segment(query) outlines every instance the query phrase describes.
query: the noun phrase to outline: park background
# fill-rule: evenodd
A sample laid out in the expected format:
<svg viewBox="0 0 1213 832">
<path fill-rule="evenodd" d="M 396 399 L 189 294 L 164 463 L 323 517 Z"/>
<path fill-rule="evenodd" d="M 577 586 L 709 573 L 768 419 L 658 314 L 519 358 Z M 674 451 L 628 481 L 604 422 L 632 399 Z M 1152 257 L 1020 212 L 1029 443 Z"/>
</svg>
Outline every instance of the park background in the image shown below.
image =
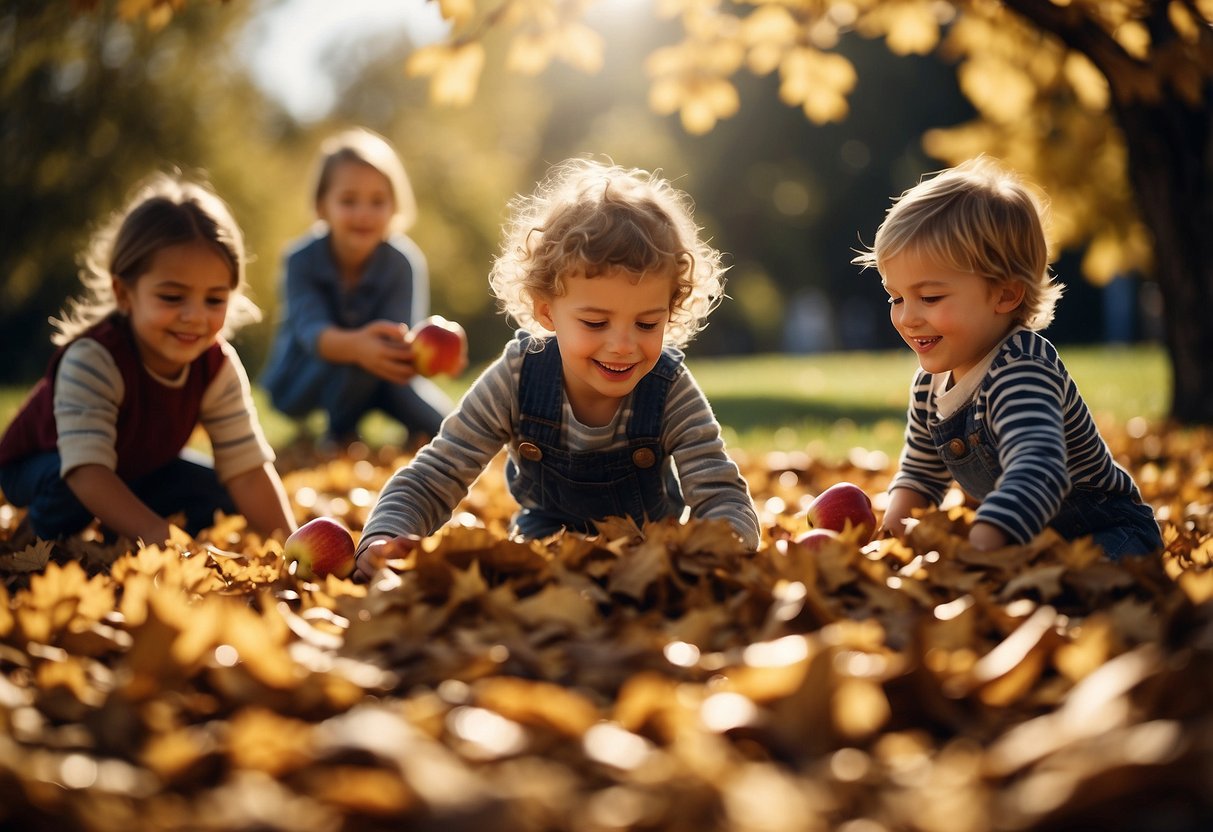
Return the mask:
<svg viewBox="0 0 1213 832">
<path fill-rule="evenodd" d="M 21 510 L 0 501 L 0 830 L 354 832 L 383 829 L 624 830 L 763 832 L 1054 832 L 1089 829 L 1195 832 L 1213 828 L 1213 441 L 1196 423 L 1213 421 L 1207 243 L 1212 4 L 1206 0 L 803 0 L 731 5 L 702 0 L 441 1 L 448 15 L 520 9 L 543 23 L 522 58 L 579 43 L 534 76 L 510 68 L 503 17 L 444 46 L 434 5 L 413 1 L 3 0 L 0 28 L 0 424 L 50 355 L 48 319 L 76 289 L 74 253 L 140 177 L 167 164 L 205 172 L 234 207 L 252 249 L 251 283 L 268 319 L 241 332 L 237 344 L 254 376 L 265 360 L 281 249 L 308 227 L 311 160 L 322 135 L 362 123 L 396 142 L 417 190 L 422 214 L 413 234 L 430 259 L 436 311 L 465 322 L 477 364 L 496 353 L 511 331 L 492 308 L 485 279 L 509 196 L 529 189 L 549 163 L 586 152 L 665 172 L 697 199 L 699 220 L 732 261 L 730 295 L 688 358 L 724 423 L 759 510 L 764 545 L 749 553 L 708 522 L 650 524 L 643 539 L 608 523 L 597 537 L 519 543 L 504 535 L 513 508 L 499 466 L 482 477 L 446 527 L 367 586 L 340 579 L 306 580 L 284 555 L 282 534 L 264 540 L 235 515 L 160 548 L 88 534 L 57 542 L 20 539 Z M 915 356 L 895 341 L 877 278 L 849 265 L 896 195 L 964 146 L 1009 156 L 1048 186 L 1063 219 L 1056 270 L 1067 291 L 1049 336 L 1059 343 L 1115 454 L 1135 475 L 1165 534 L 1160 556 L 1109 564 L 1094 547 L 1051 534 L 989 554 L 967 547 L 968 510 L 956 489 L 901 540 L 805 542 L 809 501 L 844 478 L 884 499 Z M 708 76 L 737 53 L 703 35 L 719 8 L 769 23 L 792 10 L 813 18 L 818 76 L 789 107 L 774 74 L 733 73 L 737 95 L 653 97 L 652 56 L 693 21 L 700 48 L 660 53 Z M 261 399 L 297 519 L 336 517 L 358 532 L 382 484 L 408 456 L 387 444 L 335 453 L 281 442 L 280 424 Z M 1107 84 L 1054 37 L 1015 26 L 1011 8 L 1057 24 L 1075 44 L 1100 46 Z M 433 107 L 429 95 L 471 92 L 456 68 L 484 42 L 488 58 L 470 107 Z M 605 40 L 600 72 L 580 72 L 597 54 L 578 22 L 581 11 Z M 847 31 L 858 8 L 882 24 L 865 39 Z M 440 57 L 429 80 L 405 72 L 418 54 Z M 846 76 L 830 53 L 855 63 L 855 88 L 843 98 Z M 1157 284 L 1125 275 L 1152 266 Z"/>
<path fill-rule="evenodd" d="M 488 66 L 471 107 L 431 106 L 425 79 L 405 75 L 405 57 L 445 33 L 435 5 L 416 0 L 354 0 L 336 5 L 316 0 L 247 3 L 190 2 L 160 30 L 143 18 L 124 20 L 105 5 L 98 13 L 70 13 L 71 3 L 15 4 L 0 14 L 0 103 L 8 123 L 0 138 L 0 274 L 0 385 L 26 385 L 40 374 L 51 351 L 49 319 L 78 288 L 76 257 L 89 235 L 143 175 L 170 165 L 205 174 L 233 206 L 252 254 L 249 282 L 266 319 L 238 334 L 236 342 L 253 377 L 261 370 L 275 319 L 281 252 L 313 222 L 309 193 L 314 153 L 323 135 L 356 123 L 381 132 L 397 145 L 419 198 L 420 218 L 411 233 L 430 261 L 433 311 L 465 323 L 474 365 L 495 356 L 511 333 L 488 293 L 486 277 L 510 196 L 530 189 L 551 162 L 587 154 L 662 172 L 695 198 L 698 220 L 730 263 L 728 299 L 690 350 L 691 358 L 772 353 L 801 354 L 898 349 L 878 278 L 851 265 L 855 250 L 870 242 L 891 198 L 944 164 L 924 151 L 924 133 L 968 123 L 977 115 L 959 89 L 955 65 L 937 56 L 897 56 L 879 42 L 843 34 L 836 50 L 854 62 L 859 75 L 843 120 L 819 125 L 779 100 L 777 77 L 739 73 L 740 109 L 702 136 L 686 131 L 676 115 L 656 115 L 647 104 L 646 56 L 675 35 L 673 22 L 657 17 L 647 0 L 611 0 L 591 5 L 586 18 L 607 43 L 600 72 L 588 73 L 555 62 L 534 78 Z M 1083 247 L 1056 252 L 1055 270 L 1067 293 L 1048 334 L 1058 345 L 1157 342 L 1161 328 L 1156 287 L 1128 272 L 1098 286 L 1082 277 Z"/>
</svg>

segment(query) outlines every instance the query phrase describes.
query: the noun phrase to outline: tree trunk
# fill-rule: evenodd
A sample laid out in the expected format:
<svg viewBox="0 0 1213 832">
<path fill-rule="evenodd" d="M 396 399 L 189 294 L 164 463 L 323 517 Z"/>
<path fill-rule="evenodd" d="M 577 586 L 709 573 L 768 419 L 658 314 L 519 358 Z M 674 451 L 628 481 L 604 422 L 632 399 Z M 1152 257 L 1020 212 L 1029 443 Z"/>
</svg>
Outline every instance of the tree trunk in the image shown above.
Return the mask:
<svg viewBox="0 0 1213 832">
<path fill-rule="evenodd" d="M 1213 210 L 1213 105 L 1194 109 L 1173 98 L 1150 104 L 1138 102 L 1116 108 L 1116 116 L 1127 143 L 1129 178 L 1136 195 L 1144 221 L 1154 235 L 1156 272 L 1164 307 L 1165 342 L 1171 362 L 1173 381 L 1170 415 L 1175 421 L 1187 424 L 1213 424 Z"/>
</svg>

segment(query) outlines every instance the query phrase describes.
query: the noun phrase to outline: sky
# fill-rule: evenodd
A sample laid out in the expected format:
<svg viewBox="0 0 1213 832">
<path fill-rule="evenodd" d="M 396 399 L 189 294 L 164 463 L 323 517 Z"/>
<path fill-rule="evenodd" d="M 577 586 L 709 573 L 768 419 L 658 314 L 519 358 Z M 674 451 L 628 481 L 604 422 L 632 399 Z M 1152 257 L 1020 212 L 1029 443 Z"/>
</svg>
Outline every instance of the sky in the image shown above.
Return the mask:
<svg viewBox="0 0 1213 832">
<path fill-rule="evenodd" d="M 333 43 L 358 39 L 369 49 L 375 38 L 409 31 L 421 42 L 436 40 L 445 32 L 445 25 L 438 14 L 436 3 L 419 0 L 261 0 L 261 8 L 241 38 L 240 51 L 249 64 L 254 79 L 261 88 L 283 104 L 290 113 L 302 122 L 321 119 L 334 104 L 335 90 L 323 66 L 324 51 Z"/>
</svg>

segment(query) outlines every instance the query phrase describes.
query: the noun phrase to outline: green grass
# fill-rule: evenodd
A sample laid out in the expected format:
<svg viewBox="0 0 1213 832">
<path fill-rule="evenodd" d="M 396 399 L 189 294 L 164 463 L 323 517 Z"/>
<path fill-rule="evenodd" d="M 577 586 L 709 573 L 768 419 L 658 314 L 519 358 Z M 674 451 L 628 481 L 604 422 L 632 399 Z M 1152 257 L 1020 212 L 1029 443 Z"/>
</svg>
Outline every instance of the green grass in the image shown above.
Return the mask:
<svg viewBox="0 0 1213 832">
<path fill-rule="evenodd" d="M 689 359 L 689 365 L 707 395 L 724 427 L 729 446 L 757 454 L 775 450 L 807 450 L 825 460 L 844 460 L 855 447 L 895 456 L 901 445 L 909 382 L 916 362 L 909 350 L 867 353 L 838 353 L 803 356 L 769 355 L 722 359 Z M 1102 421 L 1121 424 L 1138 415 L 1152 421 L 1164 416 L 1169 398 L 1170 374 L 1165 352 L 1158 346 L 1062 348 L 1062 356 L 1090 406 Z M 273 446 L 281 448 L 296 436 L 299 425 L 273 410 L 261 389 L 254 391 L 264 428 Z M 401 441 L 403 430 L 376 413 L 362 426 L 367 437 L 374 445 Z M 0 387 L 0 424 L 7 424 L 24 396 L 26 388 Z M 477 367 L 458 380 L 441 382 L 455 400 L 476 377 Z M 318 433 L 323 429 L 323 418 L 317 413 L 307 423 L 308 430 Z"/>
</svg>

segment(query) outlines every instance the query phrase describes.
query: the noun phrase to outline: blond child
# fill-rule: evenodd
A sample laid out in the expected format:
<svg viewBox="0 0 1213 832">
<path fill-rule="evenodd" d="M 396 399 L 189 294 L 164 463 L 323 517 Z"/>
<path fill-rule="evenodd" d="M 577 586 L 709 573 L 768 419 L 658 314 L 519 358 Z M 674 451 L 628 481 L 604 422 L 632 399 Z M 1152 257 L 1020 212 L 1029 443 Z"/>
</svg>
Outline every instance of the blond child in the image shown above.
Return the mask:
<svg viewBox="0 0 1213 832">
<path fill-rule="evenodd" d="M 59 345 L 46 374 L 33 389 L 0 441 L 0 488 L 13 505 L 26 506 L 33 533 L 46 540 L 76 533 L 96 518 L 108 532 L 158 544 L 169 538 L 169 515 L 184 511 L 186 531 L 193 534 L 212 523 L 215 510 L 244 513 L 252 527 L 267 535 L 278 529 L 289 533 L 295 526 L 282 484 L 272 464 L 274 456 L 260 429 L 244 367 L 224 336 L 259 314 L 244 292 L 244 247 L 240 230 L 224 202 L 205 186 L 175 176 L 154 176 L 92 241 L 82 271 L 87 293 L 67 306 L 54 341 Z M 198 424 L 206 430 L 214 450 L 214 467 L 189 457 L 187 442 Z"/>
<path fill-rule="evenodd" d="M 978 504 L 969 542 L 982 550 L 1026 542 L 1049 525 L 1069 540 L 1090 535 L 1110 558 L 1156 552 L 1162 545 L 1157 523 L 1129 473 L 1114 461 L 1084 401 L 1052 344 L 1037 332 L 1050 324 L 1061 289 L 1050 276 L 1042 203 L 1020 178 L 984 156 L 920 182 L 895 201 L 877 232 L 873 246 L 854 259 L 857 265 L 877 267 L 889 296 L 891 323 L 920 360 L 911 388 L 906 437 L 881 532 L 899 535 L 913 510 L 938 504 L 953 480 Z"/>
<path fill-rule="evenodd" d="M 432 533 L 444 522 L 491 459 L 505 446 L 508 453 L 507 480 L 520 509 L 513 522 L 516 535 L 540 538 L 564 529 L 590 533 L 593 519 L 624 515 L 638 522 L 679 516 L 687 505 L 694 517 L 726 519 L 746 546 L 757 547 L 760 529 L 747 485 L 728 455 L 710 405 L 683 362 L 682 348 L 701 328 L 724 292 L 720 255 L 700 238 L 688 197 L 655 174 L 578 158 L 554 167 L 534 194 L 514 200 L 502 248 L 491 269 L 490 285 L 503 311 L 522 328 L 497 360 L 481 375 L 443 426 L 437 438 L 387 484 L 367 521 L 358 551 L 359 572 L 368 576 L 382 558 L 369 550 Z"/>
<path fill-rule="evenodd" d="M 290 246 L 285 257 L 280 294 L 281 319 L 261 381 L 277 409 L 299 419 L 320 408 L 326 414 L 328 439 L 341 444 L 357 438 L 359 421 L 374 409 L 383 411 L 409 430 L 409 443 L 417 446 L 434 435 L 452 403 L 434 383 L 417 375 L 405 333 L 429 313 L 429 288 L 425 257 L 405 232 L 417 218 L 416 202 L 402 162 L 386 138 L 359 127 L 331 136 L 321 145 L 313 194 L 313 205 L 318 222 L 315 230 Z"/>
</svg>

